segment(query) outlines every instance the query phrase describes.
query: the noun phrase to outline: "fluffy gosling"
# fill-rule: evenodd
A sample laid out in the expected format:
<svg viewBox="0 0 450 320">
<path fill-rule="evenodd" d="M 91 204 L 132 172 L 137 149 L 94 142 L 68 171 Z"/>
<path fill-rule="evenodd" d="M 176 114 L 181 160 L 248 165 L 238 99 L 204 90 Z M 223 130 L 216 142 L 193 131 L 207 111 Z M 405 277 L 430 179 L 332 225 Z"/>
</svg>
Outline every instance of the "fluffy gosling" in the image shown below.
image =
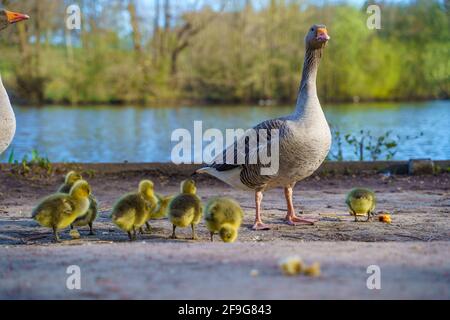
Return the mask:
<svg viewBox="0 0 450 320">
<path fill-rule="evenodd" d="M 168 207 L 170 202 L 173 198 L 173 196 L 164 196 L 159 194 L 155 194 L 158 201 L 156 209 L 152 212 L 150 216 L 150 220 L 155 220 L 162 219 L 166 217 L 167 217 L 168 211 Z M 151 231 L 151 225 L 150 227 L 149 221 L 145 222 L 147 231 Z"/>
<path fill-rule="evenodd" d="M 376 204 L 376 200 L 374 192 L 368 189 L 361 188 L 357 188 L 352 190 L 347 194 L 346 203 L 349 208 L 351 215 L 354 215 L 356 223 L 358 220 L 358 216 L 363 215 L 367 215 L 367 221 L 371 220 L 372 216 L 374 216 L 374 212 Z"/>
<path fill-rule="evenodd" d="M 85 215 L 79 217 L 70 225 L 72 230 L 74 226 L 78 227 L 82 227 L 88 225 L 90 230 L 89 235 L 94 235 L 93 227 L 93 223 L 97 216 L 98 209 L 98 205 L 97 201 L 93 195 L 89 195 L 90 205 Z M 63 193 L 69 193 L 71 188 L 76 181 L 82 180 L 82 175 L 75 171 L 71 171 L 67 173 L 65 178 L 65 182 L 59 187 L 58 192 Z"/>
<path fill-rule="evenodd" d="M 121 229 L 128 233 L 129 241 L 136 240 L 136 230 L 140 229 L 150 217 L 151 214 L 157 205 L 157 199 L 154 193 L 154 186 L 152 181 L 148 180 L 141 181 L 137 192 L 127 194 L 123 196 L 117 201 L 112 210 L 111 217 L 113 222 Z"/>
<path fill-rule="evenodd" d="M 82 180 L 82 175 L 79 173 L 75 171 L 71 171 L 66 174 L 64 183 L 58 188 L 58 192 L 63 193 L 69 193 L 71 189 L 75 182 Z"/>
<path fill-rule="evenodd" d="M 172 240 L 177 238 L 175 232 L 177 226 L 183 228 L 190 225 L 192 230 L 192 240 L 198 239 L 195 232 L 195 226 L 200 222 L 202 215 L 202 210 L 203 210 L 200 198 L 196 194 L 197 189 L 193 180 L 189 179 L 183 181 L 181 184 L 181 193 L 172 200 L 169 205 L 168 215 L 169 219 L 173 225 L 173 232 L 171 236 Z"/>
<path fill-rule="evenodd" d="M 242 222 L 243 216 L 243 212 L 239 204 L 235 200 L 224 197 L 218 197 L 209 201 L 205 210 L 205 220 L 207 228 L 210 232 L 211 240 L 212 242 L 215 233 L 218 232 L 221 239 L 225 242 L 234 242 L 238 236 L 238 230 Z"/>
<path fill-rule="evenodd" d="M 151 215 L 151 219 L 162 219 L 168 216 L 168 209 L 170 202 L 174 197 L 172 196 L 164 196 L 159 194 L 155 194 L 158 200 L 158 205 L 156 209 Z"/>
<path fill-rule="evenodd" d="M 58 231 L 67 227 L 74 222 L 76 218 L 85 214 L 88 209 L 90 204 L 89 197 L 91 193 L 91 189 L 88 183 L 83 180 L 79 180 L 71 187 L 69 194 L 59 193 L 54 194 L 42 199 L 32 212 L 32 218 L 38 222 L 41 226 L 45 227 L 52 228 L 56 243 L 60 241 Z"/>
</svg>

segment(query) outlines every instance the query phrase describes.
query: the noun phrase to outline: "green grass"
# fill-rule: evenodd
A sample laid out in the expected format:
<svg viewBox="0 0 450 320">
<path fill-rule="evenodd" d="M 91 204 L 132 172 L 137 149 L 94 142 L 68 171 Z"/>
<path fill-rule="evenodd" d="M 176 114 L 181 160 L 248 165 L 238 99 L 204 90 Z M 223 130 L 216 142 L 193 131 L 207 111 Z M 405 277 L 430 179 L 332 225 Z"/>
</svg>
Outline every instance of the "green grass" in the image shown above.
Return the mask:
<svg viewBox="0 0 450 320">
<path fill-rule="evenodd" d="M 23 175 L 27 175 L 30 173 L 36 173 L 40 172 L 40 173 L 44 172 L 49 175 L 53 172 L 53 168 L 51 163 L 48 157 L 41 155 L 37 149 L 33 149 L 30 154 L 25 154 L 21 160 L 16 159 L 14 149 L 12 149 L 8 157 L 8 163 L 12 165 L 11 170 L 15 173 Z"/>
</svg>

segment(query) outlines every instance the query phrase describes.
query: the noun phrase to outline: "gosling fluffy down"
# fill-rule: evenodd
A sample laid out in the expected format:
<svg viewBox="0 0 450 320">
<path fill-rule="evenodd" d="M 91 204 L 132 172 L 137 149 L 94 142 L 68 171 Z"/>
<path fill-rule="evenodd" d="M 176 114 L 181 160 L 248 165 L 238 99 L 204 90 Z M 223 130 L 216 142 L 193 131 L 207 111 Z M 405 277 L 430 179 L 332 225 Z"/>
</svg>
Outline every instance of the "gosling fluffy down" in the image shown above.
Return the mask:
<svg viewBox="0 0 450 320">
<path fill-rule="evenodd" d="M 62 193 L 57 193 L 42 199 L 32 212 L 32 218 L 38 222 L 42 226 L 52 228 L 55 237 L 55 241 L 59 242 L 58 230 L 63 229 L 67 227 L 74 222 L 76 218 L 85 214 L 88 209 L 90 204 L 89 197 L 91 189 L 88 183 L 83 180 L 78 180 L 73 186 L 68 194 Z"/>
<path fill-rule="evenodd" d="M 369 221 L 374 214 L 376 203 L 376 198 L 374 192 L 368 189 L 362 188 L 355 188 L 349 192 L 346 198 L 346 203 L 349 209 L 351 215 L 354 215 L 356 221 L 358 221 L 357 217 L 363 215 L 363 216 L 367 215 L 367 221 Z"/>
<path fill-rule="evenodd" d="M 211 241 L 213 241 L 214 234 L 218 232 L 221 239 L 225 242 L 234 242 L 237 238 L 238 234 L 238 230 L 242 222 L 243 216 L 243 211 L 239 204 L 235 200 L 224 197 L 218 197 L 209 201 L 205 210 L 205 219 L 206 225 L 211 235 Z"/>
<path fill-rule="evenodd" d="M 71 229 L 74 226 L 78 227 L 82 227 L 88 225 L 90 230 L 89 234 L 92 235 L 94 234 L 93 227 L 93 223 L 97 217 L 98 209 L 98 205 L 97 201 L 93 195 L 89 195 L 90 205 L 85 215 L 78 217 L 71 225 Z M 59 187 L 58 192 L 63 193 L 69 193 L 72 186 L 76 182 L 82 179 L 81 174 L 75 171 L 69 171 L 65 177 L 65 182 Z"/>
<path fill-rule="evenodd" d="M 165 196 L 158 194 L 156 194 L 157 200 L 158 200 L 158 204 L 156 209 L 151 215 L 151 219 L 162 219 L 168 216 L 168 209 L 170 202 L 173 198 L 173 196 Z"/>
<path fill-rule="evenodd" d="M 154 193 L 153 186 L 153 182 L 149 180 L 144 180 L 140 182 L 138 191 L 134 193 L 130 193 L 123 196 L 117 201 L 113 208 L 111 215 L 112 221 L 121 229 L 127 232 L 130 240 L 136 240 L 136 230 L 141 228 L 151 216 L 157 205 L 157 199 Z"/>
<path fill-rule="evenodd" d="M 156 197 L 158 201 L 156 209 L 151 213 L 150 218 L 145 224 L 146 226 L 147 231 L 149 232 L 151 231 L 151 227 L 149 223 L 150 220 L 158 220 L 167 217 L 168 211 L 168 207 L 170 202 L 173 198 L 173 196 L 164 196 L 159 194 L 155 194 Z M 143 233 L 142 228 L 141 231 Z"/>
<path fill-rule="evenodd" d="M 186 227 L 191 226 L 192 230 L 192 239 L 197 239 L 195 231 L 195 226 L 201 221 L 203 207 L 202 209 L 201 199 L 196 194 L 196 190 L 195 182 L 190 179 L 182 181 L 181 186 L 181 193 L 174 198 L 169 204 L 168 217 L 173 226 L 173 232 L 171 238 L 175 239 L 176 237 L 175 231 L 176 227 Z"/>
</svg>

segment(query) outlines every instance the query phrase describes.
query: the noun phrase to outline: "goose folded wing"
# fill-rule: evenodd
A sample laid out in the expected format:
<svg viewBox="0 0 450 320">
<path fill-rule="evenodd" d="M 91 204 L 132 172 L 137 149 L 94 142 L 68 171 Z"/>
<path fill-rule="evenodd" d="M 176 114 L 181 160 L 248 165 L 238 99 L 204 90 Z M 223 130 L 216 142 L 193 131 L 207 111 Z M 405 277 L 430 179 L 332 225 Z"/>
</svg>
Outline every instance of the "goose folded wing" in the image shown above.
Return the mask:
<svg viewBox="0 0 450 320">
<path fill-rule="evenodd" d="M 285 127 L 285 121 L 281 119 L 270 119 L 272 120 L 267 120 L 246 131 L 224 150 L 221 154 L 217 156 L 209 166 L 219 171 L 224 171 L 231 170 L 238 167 L 248 165 L 262 165 L 259 155 L 267 155 L 267 157 L 271 157 L 271 145 L 275 142 L 279 144 L 279 139 L 284 135 Z M 266 134 L 265 139 L 260 140 L 260 130 L 264 130 Z M 278 130 L 278 135 L 273 137 L 272 138 L 272 130 Z M 256 140 L 256 144 L 251 142 L 250 137 L 253 135 Z"/>
</svg>

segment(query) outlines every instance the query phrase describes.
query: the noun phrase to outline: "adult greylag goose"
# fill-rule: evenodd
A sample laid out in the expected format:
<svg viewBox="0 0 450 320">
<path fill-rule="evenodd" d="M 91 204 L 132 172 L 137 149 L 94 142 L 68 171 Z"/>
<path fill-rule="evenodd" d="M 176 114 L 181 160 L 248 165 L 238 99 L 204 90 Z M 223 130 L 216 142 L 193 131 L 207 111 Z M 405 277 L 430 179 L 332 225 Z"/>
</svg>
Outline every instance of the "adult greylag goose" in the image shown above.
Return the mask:
<svg viewBox="0 0 450 320">
<path fill-rule="evenodd" d="M 261 217 L 261 204 L 264 191 L 277 187 L 283 187 L 287 204 L 287 214 L 285 218 L 288 224 L 293 225 L 304 223 L 313 224 L 316 220 L 299 218 L 295 213 L 293 202 L 293 188 L 297 182 L 311 175 L 321 164 L 328 154 L 331 144 L 331 133 L 317 95 L 316 80 L 319 63 L 326 43 L 330 38 L 324 25 L 313 25 L 308 31 L 305 38 L 305 56 L 302 77 L 299 89 L 295 111 L 290 115 L 265 121 L 252 128 L 257 131 L 266 130 L 267 136 L 271 137 L 270 130 L 274 129 L 278 130 L 279 169 L 275 174 L 263 175 L 260 170 L 264 166 L 259 159 L 255 162 L 247 161 L 250 153 L 256 154 L 250 147 L 246 147 L 244 152 L 246 161 L 242 164 L 234 162 L 229 164 L 224 158 L 230 153 L 234 155 L 238 153 L 238 141 L 226 148 L 223 153 L 217 157 L 213 163 L 196 171 L 196 173 L 207 173 L 219 179 L 236 188 L 255 192 L 256 214 L 253 230 L 265 230 L 270 229 L 268 225 L 264 224 Z M 264 145 L 258 140 L 256 149 L 264 148 L 268 150 L 275 141 L 269 139 Z M 245 135 L 240 139 L 246 139 Z"/>
<path fill-rule="evenodd" d="M 16 126 L 15 116 L 12 108 L 6 91 L 4 87 L 0 75 L 0 154 L 4 152 L 9 145 L 14 137 Z M 0 30 L 5 29 L 8 25 L 24 20 L 29 19 L 29 16 L 22 14 L 9 11 L 4 9 L 0 9 Z"/>
</svg>

